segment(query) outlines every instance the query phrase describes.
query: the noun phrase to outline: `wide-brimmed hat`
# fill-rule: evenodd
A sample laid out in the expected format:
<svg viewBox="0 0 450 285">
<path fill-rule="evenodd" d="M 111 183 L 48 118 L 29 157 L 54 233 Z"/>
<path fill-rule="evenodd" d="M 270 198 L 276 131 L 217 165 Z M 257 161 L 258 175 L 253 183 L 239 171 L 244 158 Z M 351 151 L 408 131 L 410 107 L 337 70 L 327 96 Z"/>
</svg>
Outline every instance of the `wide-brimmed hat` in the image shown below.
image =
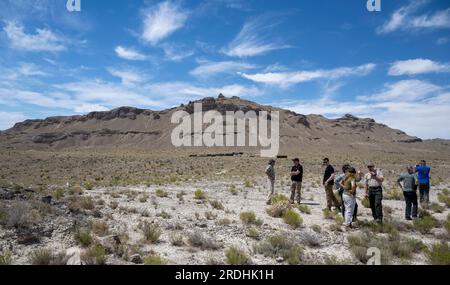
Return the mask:
<svg viewBox="0 0 450 285">
<path fill-rule="evenodd" d="M 299 163 L 300 159 L 299 158 L 295 158 L 291 160 L 295 162 L 296 161 L 298 161 Z"/>
</svg>

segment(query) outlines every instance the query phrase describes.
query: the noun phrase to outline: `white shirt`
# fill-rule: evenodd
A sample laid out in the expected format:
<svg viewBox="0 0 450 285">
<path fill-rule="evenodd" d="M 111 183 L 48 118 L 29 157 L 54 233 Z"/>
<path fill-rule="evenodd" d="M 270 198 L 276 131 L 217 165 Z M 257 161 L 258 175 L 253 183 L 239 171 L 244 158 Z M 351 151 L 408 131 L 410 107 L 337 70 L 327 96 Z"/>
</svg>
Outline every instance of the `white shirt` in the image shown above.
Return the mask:
<svg viewBox="0 0 450 285">
<path fill-rule="evenodd" d="M 373 178 L 372 177 L 371 173 L 369 172 L 364 176 L 366 184 L 370 187 L 380 187 L 382 186 L 382 182 L 380 182 Z M 378 178 L 384 178 L 382 170 L 378 169 L 376 169 L 376 173 Z"/>
</svg>

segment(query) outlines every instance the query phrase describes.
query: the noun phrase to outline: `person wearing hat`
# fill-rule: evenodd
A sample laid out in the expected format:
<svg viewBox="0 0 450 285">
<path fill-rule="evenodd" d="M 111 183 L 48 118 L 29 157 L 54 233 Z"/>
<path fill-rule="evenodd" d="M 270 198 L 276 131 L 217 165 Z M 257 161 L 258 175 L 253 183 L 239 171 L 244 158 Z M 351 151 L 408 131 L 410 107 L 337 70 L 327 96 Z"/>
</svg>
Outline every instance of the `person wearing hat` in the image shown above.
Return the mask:
<svg viewBox="0 0 450 285">
<path fill-rule="evenodd" d="M 294 160 L 293 158 L 294 165 L 292 166 L 290 176 L 291 174 L 291 179 L 292 183 L 291 188 L 291 193 L 290 202 L 293 204 L 295 200 L 299 205 L 301 201 L 301 191 L 303 175 L 303 167 L 300 163 L 300 162 L 299 158 L 295 158 Z"/>
<path fill-rule="evenodd" d="M 274 159 L 271 159 L 268 164 L 268 165 L 265 170 L 265 172 L 268 178 L 269 191 L 268 202 L 267 200 L 267 205 L 269 205 L 271 204 L 272 196 L 274 195 L 275 173 L 274 167 L 275 163 L 276 163 Z"/>
<path fill-rule="evenodd" d="M 383 196 L 383 192 L 382 185 L 384 178 L 382 171 L 379 168 L 378 170 L 372 162 L 367 164 L 368 169 L 368 173 L 364 176 L 365 180 L 365 184 L 366 196 L 369 200 L 373 218 L 377 223 L 382 223 L 383 217 L 382 202 Z"/>
<path fill-rule="evenodd" d="M 352 167 L 348 167 L 346 170 L 344 179 L 341 181 L 340 186 L 344 189 L 343 196 L 343 202 L 345 206 L 344 226 L 351 229 L 353 220 L 356 202 L 356 191 L 357 187 L 356 182 L 356 170 Z"/>
</svg>

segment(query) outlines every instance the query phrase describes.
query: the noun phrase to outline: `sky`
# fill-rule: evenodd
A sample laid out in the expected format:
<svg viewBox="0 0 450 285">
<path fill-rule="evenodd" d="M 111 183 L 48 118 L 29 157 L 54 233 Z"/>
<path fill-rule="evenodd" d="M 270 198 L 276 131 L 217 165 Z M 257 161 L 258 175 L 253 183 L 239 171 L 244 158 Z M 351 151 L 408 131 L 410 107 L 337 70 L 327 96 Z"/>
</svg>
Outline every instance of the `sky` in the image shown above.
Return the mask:
<svg viewBox="0 0 450 285">
<path fill-rule="evenodd" d="M 160 110 L 205 97 L 216 97 L 220 93 L 291 110 L 303 114 L 320 114 L 330 118 L 337 118 L 349 113 L 361 117 L 366 117 L 424 139 L 439 138 L 450 139 L 450 2 L 446 0 L 381 0 L 381 12 L 367 10 L 367 0 L 313 1 L 190 0 L 164 1 L 136 0 L 80 0 L 81 11 L 68 12 L 66 0 L 0 0 L 0 130 L 4 130 L 25 119 L 40 119 L 52 116 L 83 114 L 126 106 Z"/>
</svg>

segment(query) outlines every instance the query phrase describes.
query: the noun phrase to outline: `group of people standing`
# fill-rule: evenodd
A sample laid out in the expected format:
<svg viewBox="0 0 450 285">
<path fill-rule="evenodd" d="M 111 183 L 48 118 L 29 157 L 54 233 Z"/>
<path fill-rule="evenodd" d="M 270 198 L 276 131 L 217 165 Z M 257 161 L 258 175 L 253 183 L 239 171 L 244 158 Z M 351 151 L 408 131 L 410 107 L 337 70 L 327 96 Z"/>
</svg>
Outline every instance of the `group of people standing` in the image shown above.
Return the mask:
<svg viewBox="0 0 450 285">
<path fill-rule="evenodd" d="M 333 207 L 337 210 L 341 212 L 344 218 L 344 226 L 348 228 L 352 228 L 352 223 L 357 220 L 358 205 L 356 201 L 356 194 L 358 187 L 358 183 L 363 182 L 365 193 L 365 199 L 369 200 L 372 216 L 377 223 L 382 223 L 383 219 L 383 207 L 382 209 L 384 175 L 381 169 L 375 167 L 374 163 L 367 163 L 367 172 L 364 174 L 353 167 L 347 164 L 342 167 L 342 173 L 337 175 L 328 158 L 324 158 L 321 164 L 325 167 L 323 178 L 323 186 L 325 190 L 327 205 L 327 209 L 331 211 Z M 426 161 L 422 160 L 416 167 L 408 166 L 407 172 L 400 175 L 397 182 L 403 192 L 406 204 L 405 215 L 405 219 L 410 220 L 417 218 L 418 212 L 418 202 L 417 189 L 419 189 L 421 203 L 429 203 L 430 177 L 431 168 L 426 165 Z M 303 176 L 304 171 L 299 158 L 294 158 L 290 174 L 292 183 L 291 190 L 290 202 L 300 204 Z M 275 166 L 276 160 L 270 160 L 265 172 L 269 181 L 269 195 L 267 205 L 271 204 L 272 197 L 275 193 Z M 334 194 L 334 188 L 336 188 L 341 199 L 339 201 Z"/>
</svg>

